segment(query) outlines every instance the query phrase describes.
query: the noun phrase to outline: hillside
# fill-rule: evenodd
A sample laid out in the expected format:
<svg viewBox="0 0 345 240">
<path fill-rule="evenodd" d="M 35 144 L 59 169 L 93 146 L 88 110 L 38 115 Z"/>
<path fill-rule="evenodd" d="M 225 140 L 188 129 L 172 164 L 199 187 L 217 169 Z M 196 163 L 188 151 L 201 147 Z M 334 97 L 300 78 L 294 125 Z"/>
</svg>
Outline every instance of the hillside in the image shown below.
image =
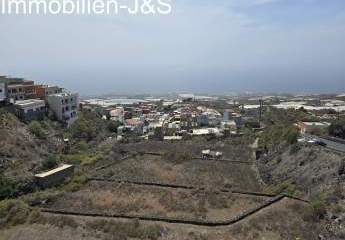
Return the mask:
<svg viewBox="0 0 345 240">
<path fill-rule="evenodd" d="M 14 180 L 10 182 L 17 191 L 9 197 L 17 196 L 17 200 L 7 200 L 0 202 L 0 239 L 58 239 L 62 236 L 66 239 L 170 239 L 206 240 L 221 239 L 227 240 L 252 239 L 340 239 L 343 233 L 341 222 L 343 218 L 344 201 L 343 190 L 339 184 L 335 184 L 341 177 L 343 156 L 320 147 L 294 144 L 281 145 L 280 151 L 255 161 L 253 143 L 255 139 L 253 135 L 225 139 L 205 138 L 197 138 L 176 142 L 143 141 L 135 138 L 125 142 L 118 142 L 103 120 L 91 113 L 86 113 L 69 129 L 64 129 L 56 123 L 47 120 L 34 124 L 21 123 L 12 114 L 2 112 L 1 131 L 3 137 L 0 151 L 2 162 L 2 178 Z M 33 174 L 47 168 L 46 162 L 53 157 L 57 163 L 70 163 L 76 165 L 75 176 L 56 187 L 44 190 L 33 187 Z M 222 151 L 224 155 L 222 161 L 204 160 L 199 157 L 202 149 L 211 149 Z M 62 151 L 61 140 L 65 136 L 70 139 L 71 147 L 67 152 Z M 311 203 L 297 199 L 291 197 L 310 199 Z"/>
<path fill-rule="evenodd" d="M 47 120 L 40 125 L 40 131 L 42 131 L 42 135 L 38 137 L 34 129 L 30 127 L 35 125 L 33 124 L 25 124 L 21 122 L 13 115 L 3 111 L 0 115 L 1 122 L 0 125 L 0 148 L 1 168 L 4 174 L 9 177 L 23 178 L 32 176 L 32 173 L 39 169 L 41 167 L 42 163 L 48 156 L 48 155 L 57 151 L 58 143 L 57 139 L 55 136 L 57 133 L 55 124 Z"/>
<path fill-rule="evenodd" d="M 274 193 L 285 192 L 292 195 L 302 197 L 311 201 L 311 203 L 306 210 L 305 217 L 308 221 L 317 222 L 322 228 L 320 235 L 325 239 L 343 239 L 345 233 L 343 220 L 345 219 L 345 192 L 343 184 L 344 182 L 344 167 L 345 155 L 341 153 L 330 150 L 320 146 L 316 146 L 300 144 L 296 144 L 276 152 L 265 158 L 260 159 L 257 164 L 263 180 L 266 184 L 266 191 Z"/>
</svg>

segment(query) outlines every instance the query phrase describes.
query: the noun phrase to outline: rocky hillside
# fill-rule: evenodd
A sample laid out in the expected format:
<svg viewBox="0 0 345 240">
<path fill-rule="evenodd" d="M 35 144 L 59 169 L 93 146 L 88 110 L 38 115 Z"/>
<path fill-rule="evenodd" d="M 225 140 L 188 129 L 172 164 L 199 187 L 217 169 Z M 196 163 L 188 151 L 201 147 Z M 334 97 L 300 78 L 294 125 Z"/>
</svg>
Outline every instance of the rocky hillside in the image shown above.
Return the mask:
<svg viewBox="0 0 345 240">
<path fill-rule="evenodd" d="M 270 185 L 276 185 L 289 184 L 302 193 L 306 194 L 313 193 L 318 193 L 329 188 L 331 185 L 336 183 L 341 178 L 343 173 L 340 170 L 345 159 L 345 155 L 331 151 L 323 147 L 307 145 L 298 145 L 296 144 L 283 149 L 282 150 L 267 157 L 262 158 L 257 162 L 264 182 Z"/>
<path fill-rule="evenodd" d="M 345 214 L 345 193 L 343 184 L 344 182 L 344 168 L 345 155 L 327 149 L 319 146 L 303 145 L 296 144 L 284 148 L 268 157 L 259 159 L 257 163 L 262 179 L 267 185 L 266 191 L 275 193 L 284 192 L 293 195 L 309 199 L 311 203 L 305 211 L 305 220 L 315 223 L 318 222 L 320 226 L 323 230 L 318 239 L 344 239 L 345 235 L 344 226 Z"/>
<path fill-rule="evenodd" d="M 30 178 L 37 170 L 41 168 L 44 160 L 48 158 L 50 154 L 55 153 L 58 149 L 58 138 L 57 138 L 59 126 L 55 123 L 48 120 L 40 122 L 34 122 L 27 124 L 21 122 L 12 114 L 3 110 L 0 114 L 0 171 L 7 177 L 16 179 L 16 181 L 27 178 Z"/>
</svg>

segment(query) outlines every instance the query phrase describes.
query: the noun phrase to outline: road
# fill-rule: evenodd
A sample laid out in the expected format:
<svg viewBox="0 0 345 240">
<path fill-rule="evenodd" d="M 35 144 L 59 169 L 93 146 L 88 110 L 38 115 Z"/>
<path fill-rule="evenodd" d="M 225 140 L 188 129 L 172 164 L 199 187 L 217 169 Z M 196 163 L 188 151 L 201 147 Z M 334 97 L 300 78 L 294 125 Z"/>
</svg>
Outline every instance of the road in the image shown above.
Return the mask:
<svg viewBox="0 0 345 240">
<path fill-rule="evenodd" d="M 307 140 L 316 139 L 317 139 L 327 144 L 327 146 L 324 146 L 327 148 L 338 151 L 345 153 L 345 144 L 334 141 L 320 137 L 312 135 L 304 135 L 304 136 Z"/>
</svg>

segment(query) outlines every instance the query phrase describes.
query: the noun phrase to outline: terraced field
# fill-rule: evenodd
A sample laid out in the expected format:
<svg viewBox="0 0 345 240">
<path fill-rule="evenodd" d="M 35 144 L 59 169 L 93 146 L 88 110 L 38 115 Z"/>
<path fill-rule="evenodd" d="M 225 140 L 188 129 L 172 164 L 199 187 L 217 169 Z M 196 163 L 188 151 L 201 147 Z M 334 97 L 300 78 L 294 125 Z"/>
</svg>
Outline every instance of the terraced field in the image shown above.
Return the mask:
<svg viewBox="0 0 345 240">
<path fill-rule="evenodd" d="M 160 182 L 174 184 L 191 185 L 210 186 L 211 188 L 214 186 L 220 187 L 225 186 L 248 191 L 261 191 L 261 187 L 251 164 L 245 164 L 226 162 L 208 161 L 195 159 L 183 161 L 178 163 L 170 161 L 163 156 L 140 155 L 121 161 L 116 162 L 116 164 L 101 170 L 94 173 L 92 177 L 97 177 L 113 179 L 121 179 L 137 181 L 156 182 Z"/>
<path fill-rule="evenodd" d="M 131 216 L 144 216 L 161 217 L 183 219 L 220 221 L 230 219 L 245 211 L 263 203 L 268 197 L 245 195 L 241 194 L 218 192 L 210 190 L 195 190 L 177 189 L 126 184 L 95 181 L 91 181 L 80 190 L 72 193 L 67 193 L 56 201 L 43 207 L 54 209 L 80 212 L 114 214 L 123 214 Z"/>
</svg>

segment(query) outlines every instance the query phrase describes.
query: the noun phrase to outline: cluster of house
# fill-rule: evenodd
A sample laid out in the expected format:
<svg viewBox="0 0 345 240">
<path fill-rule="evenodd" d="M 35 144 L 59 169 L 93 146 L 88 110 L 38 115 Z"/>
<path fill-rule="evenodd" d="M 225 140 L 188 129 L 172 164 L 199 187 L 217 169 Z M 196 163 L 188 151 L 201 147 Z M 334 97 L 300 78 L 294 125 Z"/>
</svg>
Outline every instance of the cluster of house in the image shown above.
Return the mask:
<svg viewBox="0 0 345 240">
<path fill-rule="evenodd" d="M 74 122 L 77 118 L 77 113 L 79 106 L 79 97 L 78 93 L 73 93 L 57 86 L 51 86 L 39 84 L 35 84 L 35 82 L 30 80 L 26 80 L 22 78 L 15 78 L 4 76 L 0 76 L 0 106 L 11 106 L 14 112 L 21 120 L 25 121 L 38 120 L 47 115 L 54 117 L 55 119 L 64 123 L 68 126 Z"/>
<path fill-rule="evenodd" d="M 120 104 L 116 106 L 105 108 L 103 118 L 112 121 L 118 121 L 121 126 L 117 129 L 118 136 L 122 136 L 128 133 L 134 133 L 137 135 L 142 136 L 148 139 L 167 140 L 180 140 L 185 137 L 205 135 L 216 135 L 220 136 L 233 133 L 236 134 L 238 128 L 243 124 L 243 120 L 241 114 L 237 113 L 230 109 L 225 110 L 223 114 L 214 109 L 188 103 L 189 97 L 187 101 L 175 101 L 143 102 L 127 105 Z M 84 106 L 91 105 L 87 100 L 80 105 Z"/>
</svg>

